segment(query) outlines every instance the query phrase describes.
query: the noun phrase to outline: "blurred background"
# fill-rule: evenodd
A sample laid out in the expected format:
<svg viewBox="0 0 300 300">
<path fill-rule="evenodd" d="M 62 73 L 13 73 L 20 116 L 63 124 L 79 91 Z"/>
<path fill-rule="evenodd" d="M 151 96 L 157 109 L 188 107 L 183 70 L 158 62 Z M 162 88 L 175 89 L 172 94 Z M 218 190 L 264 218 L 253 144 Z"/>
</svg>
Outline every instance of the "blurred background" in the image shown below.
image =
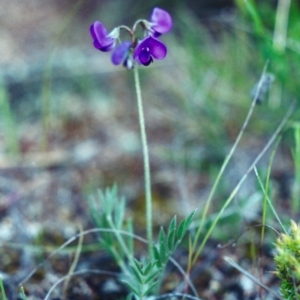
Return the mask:
<svg viewBox="0 0 300 300">
<path fill-rule="evenodd" d="M 121 194 L 126 197 L 137 228 L 144 222 L 143 164 L 132 72 L 112 65 L 110 61 L 110 54 L 97 51 L 92 45 L 89 27 L 95 20 L 100 20 L 109 31 L 121 24 L 130 26 L 139 18 L 149 18 L 153 7 L 160 7 L 171 13 L 173 20 L 173 30 L 162 38 L 168 49 L 167 58 L 140 69 L 151 163 L 156 226 L 166 223 L 174 213 L 184 217 L 193 209 L 203 207 L 222 163 L 239 132 L 251 105 L 251 92 L 261 76 L 264 66 L 269 62 L 267 71 L 274 80 L 261 96 L 261 104 L 257 105 L 250 123 L 218 189 L 210 212 L 213 216 L 273 133 L 285 114 L 291 102 L 299 96 L 300 44 L 299 1 L 292 1 L 288 11 L 279 10 L 277 1 L 250 1 L 250 8 L 241 0 L 138 1 L 134 0 L 84 1 L 2 0 L 0 18 L 0 241 L 16 247 L 18 243 L 45 243 L 54 232 L 68 238 L 78 230 L 78 223 L 86 228 L 92 226 L 86 199 L 98 189 L 117 183 Z M 294 176 L 292 150 L 294 146 L 293 129 L 299 113 L 296 109 L 293 118 L 283 135 L 272 170 L 272 192 L 283 212 L 290 213 L 291 183 Z M 235 200 L 230 223 L 224 218 L 221 232 L 215 232 L 215 238 L 229 239 L 226 228 L 235 224 L 236 234 L 248 222 L 255 220 L 260 214 L 258 202 L 261 198 L 255 178 L 250 176 Z M 257 168 L 265 175 L 269 161 L 269 152 Z M 9 260 L 2 263 L 2 269 L 9 270 Z"/>
<path fill-rule="evenodd" d="M 281 52 L 273 49 L 273 34 L 277 5 L 276 1 L 252 3 L 259 13 L 260 21 L 249 13 L 242 1 L 149 1 L 145 4 L 139 1 L 46 1 L 27 0 L 21 3 L 13 1 L 3 3 L 0 22 L 1 50 L 1 130 L 0 185 L 2 211 L 14 207 L 26 222 L 50 222 L 51 226 L 57 226 L 58 213 L 67 222 L 78 218 L 86 224 L 86 195 L 115 182 L 135 208 L 143 212 L 142 158 L 132 72 L 111 65 L 109 54 L 100 52 L 93 48 L 88 26 L 96 20 L 101 20 L 109 31 L 121 24 L 131 26 L 137 18 L 149 18 L 153 7 L 158 6 L 170 12 L 174 22 L 172 32 L 162 38 L 168 47 L 168 55 L 165 60 L 140 68 L 153 175 L 153 187 L 158 207 L 163 206 L 157 221 L 162 222 L 181 206 L 183 215 L 204 203 L 214 177 L 240 129 L 251 104 L 251 90 L 258 81 L 266 62 L 270 59 L 269 70 L 276 79 L 269 92 L 265 93 L 263 103 L 258 106 L 240 147 L 223 182 L 221 196 L 229 192 L 280 121 L 293 97 L 297 96 L 298 88 L 296 83 L 299 73 L 295 65 L 299 60 L 299 44 L 296 38 Z M 291 161 L 290 152 L 282 147 L 282 156 L 275 168 L 277 178 L 288 176 L 282 169 L 290 168 Z M 299 11 L 298 2 L 292 1 L 289 18 L 289 33 L 294 36 L 300 23 L 292 21 Z M 255 190 L 253 183 L 245 186 L 243 197 L 249 196 Z"/>
</svg>

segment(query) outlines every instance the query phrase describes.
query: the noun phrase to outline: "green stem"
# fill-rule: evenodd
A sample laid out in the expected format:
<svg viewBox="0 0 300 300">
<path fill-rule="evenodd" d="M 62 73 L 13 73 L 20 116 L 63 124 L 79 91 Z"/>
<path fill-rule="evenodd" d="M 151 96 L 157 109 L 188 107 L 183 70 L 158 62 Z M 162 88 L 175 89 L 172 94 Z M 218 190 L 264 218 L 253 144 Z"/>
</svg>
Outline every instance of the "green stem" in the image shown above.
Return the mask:
<svg viewBox="0 0 300 300">
<path fill-rule="evenodd" d="M 292 211 L 294 212 L 298 212 L 300 207 L 299 206 L 299 200 L 298 196 L 300 192 L 300 123 L 296 121 L 293 125 L 294 131 L 294 139 L 295 143 L 294 150 L 292 153 L 293 154 L 294 166 L 294 179 L 292 191 Z"/>
<path fill-rule="evenodd" d="M 273 45 L 274 49 L 281 53 L 285 52 L 287 37 L 288 21 L 291 2 L 291 0 L 279 0 L 278 2 L 276 15 L 274 33 L 273 41 Z"/>
<path fill-rule="evenodd" d="M 262 220 L 261 241 L 261 246 L 263 245 L 265 233 L 266 224 L 267 212 L 267 205 L 269 201 L 268 202 L 269 187 L 271 172 L 272 167 L 274 159 L 280 140 L 280 138 L 278 138 L 278 140 L 273 150 L 270 158 L 269 163 L 266 179 L 265 187 L 263 191 L 264 198 L 263 201 Z M 259 179 L 259 175 L 258 175 L 256 167 L 255 166 L 254 171 L 255 173 L 258 179 Z"/>
<path fill-rule="evenodd" d="M 2 78 L 0 78 L 0 116 L 1 120 L 3 123 L 3 129 L 5 141 L 7 152 L 7 154 L 13 157 L 17 156 L 20 152 L 18 132 L 16 123 L 10 106 L 10 102 L 9 97 L 4 84 L 2 81 Z"/>
<path fill-rule="evenodd" d="M 0 278 L 0 285 L 1 299 L 6 300 L 7 300 L 7 299 L 3 283 L 1 276 Z"/>
<path fill-rule="evenodd" d="M 27 300 L 27 298 L 25 294 L 23 286 L 20 287 L 21 296 L 22 300 Z"/>
<path fill-rule="evenodd" d="M 152 245 L 153 241 L 152 224 L 152 207 L 151 184 L 150 171 L 149 154 L 146 134 L 145 123 L 143 108 L 141 89 L 138 70 L 138 66 L 134 66 L 134 73 L 135 87 L 136 93 L 139 118 L 140 129 L 142 145 L 143 150 L 144 168 L 145 193 L 146 203 L 146 226 L 148 245 L 148 249 L 150 258 L 152 258 Z"/>
<path fill-rule="evenodd" d="M 267 195 L 266 197 L 267 201 L 273 213 L 281 228 L 284 232 L 286 234 L 288 234 L 288 232 L 285 228 L 285 227 L 281 221 L 281 220 L 274 207 L 272 203 L 270 198 Z M 266 192 L 262 181 L 261 178 L 260 178 L 257 170 L 255 166 L 254 168 L 255 176 L 257 177 L 258 181 L 259 184 L 261 188 L 263 193 L 266 194 Z"/>
</svg>

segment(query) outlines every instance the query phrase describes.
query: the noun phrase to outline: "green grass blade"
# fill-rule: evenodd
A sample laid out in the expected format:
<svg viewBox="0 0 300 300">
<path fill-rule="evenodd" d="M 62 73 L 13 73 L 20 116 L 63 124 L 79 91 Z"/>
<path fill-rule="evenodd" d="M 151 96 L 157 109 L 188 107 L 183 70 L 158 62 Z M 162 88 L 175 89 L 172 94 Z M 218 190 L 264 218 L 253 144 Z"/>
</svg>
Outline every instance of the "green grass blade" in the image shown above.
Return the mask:
<svg viewBox="0 0 300 300">
<path fill-rule="evenodd" d="M 1 276 L 0 278 L 0 287 L 1 295 L 2 295 L 1 299 L 6 300 L 7 300 L 7 299 L 3 283 Z"/>
</svg>

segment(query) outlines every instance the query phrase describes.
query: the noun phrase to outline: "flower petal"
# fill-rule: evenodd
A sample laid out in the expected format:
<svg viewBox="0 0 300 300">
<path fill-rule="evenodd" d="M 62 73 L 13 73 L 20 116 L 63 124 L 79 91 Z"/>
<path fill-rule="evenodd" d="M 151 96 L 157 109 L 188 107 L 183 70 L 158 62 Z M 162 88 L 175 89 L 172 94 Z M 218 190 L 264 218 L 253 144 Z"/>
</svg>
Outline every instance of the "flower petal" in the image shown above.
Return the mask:
<svg viewBox="0 0 300 300">
<path fill-rule="evenodd" d="M 129 41 L 124 41 L 116 47 L 115 48 L 113 51 L 111 58 L 113 64 L 118 65 L 123 62 L 126 58 L 130 47 L 131 46 L 131 42 Z"/>
<path fill-rule="evenodd" d="M 156 59 L 164 59 L 167 53 L 167 48 L 163 43 L 156 39 L 151 36 L 148 36 L 139 43 L 134 53 L 134 60 L 138 57 L 143 53 L 143 55 L 145 55 L 143 52 L 147 52 Z"/>
<path fill-rule="evenodd" d="M 151 21 L 153 24 L 152 29 L 156 32 L 160 34 L 166 33 L 170 31 L 172 27 L 172 19 L 169 13 L 159 8 L 154 8 L 154 9 L 151 16 Z"/>
<path fill-rule="evenodd" d="M 147 45 L 150 49 L 150 52 L 153 57 L 158 60 L 163 59 L 164 59 L 167 53 L 167 47 L 160 41 L 150 36 L 148 39 L 147 44 Z"/>
<path fill-rule="evenodd" d="M 139 57 L 139 62 L 144 65 L 147 66 L 153 61 L 153 60 L 149 52 L 150 51 L 144 50 L 146 51 L 142 51 L 139 56 L 138 59 Z"/>
<path fill-rule="evenodd" d="M 94 47 L 100 50 L 100 51 L 104 51 L 104 52 L 112 50 L 115 44 L 115 39 L 108 37 L 107 36 L 107 31 L 103 24 L 101 22 L 97 21 L 95 21 L 90 27 L 90 31 L 91 35 L 94 40 Z"/>
<path fill-rule="evenodd" d="M 148 36 L 139 43 L 136 48 L 134 52 L 133 58 L 140 63 L 147 66 L 148 65 L 152 62 L 154 58 L 159 60 L 165 58 L 165 57 L 167 53 L 167 48 L 163 43 L 151 36 Z"/>
</svg>

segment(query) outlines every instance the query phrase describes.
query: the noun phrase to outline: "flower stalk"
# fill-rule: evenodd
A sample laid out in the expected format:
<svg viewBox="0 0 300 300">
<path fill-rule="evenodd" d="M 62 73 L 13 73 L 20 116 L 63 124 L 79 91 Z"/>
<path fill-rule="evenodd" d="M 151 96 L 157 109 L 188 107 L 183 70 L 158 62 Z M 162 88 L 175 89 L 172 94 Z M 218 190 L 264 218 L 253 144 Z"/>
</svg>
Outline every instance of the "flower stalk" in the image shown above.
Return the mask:
<svg viewBox="0 0 300 300">
<path fill-rule="evenodd" d="M 135 87 L 137 99 L 137 103 L 139 119 L 140 130 L 142 146 L 143 150 L 144 172 L 145 193 L 146 209 L 146 227 L 148 244 L 148 248 L 149 256 L 152 257 L 152 245 L 153 241 L 152 222 L 152 206 L 151 183 L 150 168 L 149 153 L 146 133 L 145 122 L 143 107 L 142 96 L 138 68 L 136 65 L 134 68 L 134 75 Z"/>
</svg>

